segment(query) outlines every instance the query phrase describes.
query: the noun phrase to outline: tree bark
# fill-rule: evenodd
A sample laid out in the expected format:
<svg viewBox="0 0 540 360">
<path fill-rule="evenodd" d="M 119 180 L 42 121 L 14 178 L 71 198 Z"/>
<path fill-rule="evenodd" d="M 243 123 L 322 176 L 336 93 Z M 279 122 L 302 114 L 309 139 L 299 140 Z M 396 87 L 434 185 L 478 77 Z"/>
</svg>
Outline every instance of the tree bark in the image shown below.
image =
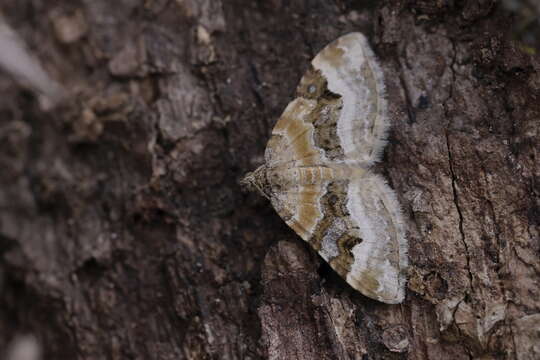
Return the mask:
<svg viewBox="0 0 540 360">
<path fill-rule="evenodd" d="M 513 15 L 493 0 L 436 1 L 210 0 L 79 0 L 75 1 L 3 0 L 0 10 L 54 79 L 68 89 L 69 97 L 53 110 L 43 111 L 33 94 L 3 73 L 0 78 L 0 349 L 5 349 L 21 334 L 34 334 L 49 359 L 540 359 L 540 301 L 539 176 L 540 60 L 535 51 L 512 40 Z M 380 304 L 355 292 L 282 222 L 262 196 L 241 192 L 237 179 L 262 163 L 262 155 L 274 122 L 294 94 L 294 89 L 312 57 L 328 42 L 352 30 L 366 33 L 385 72 L 392 125 L 389 144 L 379 169 L 396 191 L 407 219 L 410 269 L 406 300 L 400 305 Z"/>
</svg>

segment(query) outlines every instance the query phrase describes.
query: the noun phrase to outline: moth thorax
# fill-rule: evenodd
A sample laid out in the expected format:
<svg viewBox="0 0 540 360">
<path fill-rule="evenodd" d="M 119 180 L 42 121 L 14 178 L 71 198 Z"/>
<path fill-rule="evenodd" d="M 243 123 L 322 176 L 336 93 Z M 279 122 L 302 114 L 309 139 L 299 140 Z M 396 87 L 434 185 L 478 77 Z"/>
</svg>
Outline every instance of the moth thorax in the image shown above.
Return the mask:
<svg viewBox="0 0 540 360">
<path fill-rule="evenodd" d="M 288 170 L 284 172 L 282 176 L 285 183 L 292 184 L 303 185 L 316 184 L 331 180 L 334 178 L 334 173 L 333 169 L 327 167 L 321 166 L 308 166 L 306 167 L 296 167 Z"/>
</svg>

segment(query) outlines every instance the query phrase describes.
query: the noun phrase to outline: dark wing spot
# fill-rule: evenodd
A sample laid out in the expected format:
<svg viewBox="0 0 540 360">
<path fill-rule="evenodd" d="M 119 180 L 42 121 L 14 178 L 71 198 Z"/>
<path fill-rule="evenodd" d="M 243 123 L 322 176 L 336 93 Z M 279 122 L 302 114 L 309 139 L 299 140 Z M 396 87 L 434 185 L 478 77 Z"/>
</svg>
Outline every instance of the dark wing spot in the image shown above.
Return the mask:
<svg viewBox="0 0 540 360">
<path fill-rule="evenodd" d="M 333 206 L 334 205 L 338 202 L 338 199 L 336 195 L 332 194 L 328 197 L 328 203 Z"/>
<path fill-rule="evenodd" d="M 362 239 L 358 238 L 351 237 L 347 237 L 343 243 L 343 248 L 349 253 L 353 252 L 352 251 L 352 248 L 357 244 L 362 242 Z"/>
<path fill-rule="evenodd" d="M 325 86 L 325 90 L 323 94 L 322 93 L 322 97 L 329 100 L 340 99 L 341 97 L 340 95 L 335 93 L 331 91 L 326 87 Z"/>
</svg>

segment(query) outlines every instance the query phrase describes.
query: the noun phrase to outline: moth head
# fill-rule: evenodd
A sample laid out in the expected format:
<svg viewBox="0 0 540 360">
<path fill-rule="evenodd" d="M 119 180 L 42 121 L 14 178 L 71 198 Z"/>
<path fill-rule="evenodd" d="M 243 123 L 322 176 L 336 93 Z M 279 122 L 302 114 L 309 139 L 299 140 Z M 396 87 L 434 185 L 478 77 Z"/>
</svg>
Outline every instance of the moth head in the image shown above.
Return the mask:
<svg viewBox="0 0 540 360">
<path fill-rule="evenodd" d="M 265 164 L 263 164 L 255 170 L 246 174 L 244 178 L 240 181 L 240 185 L 246 190 L 251 191 L 257 191 L 261 193 L 265 197 L 269 198 L 269 194 L 270 186 L 268 182 L 267 173 L 267 168 Z"/>
</svg>

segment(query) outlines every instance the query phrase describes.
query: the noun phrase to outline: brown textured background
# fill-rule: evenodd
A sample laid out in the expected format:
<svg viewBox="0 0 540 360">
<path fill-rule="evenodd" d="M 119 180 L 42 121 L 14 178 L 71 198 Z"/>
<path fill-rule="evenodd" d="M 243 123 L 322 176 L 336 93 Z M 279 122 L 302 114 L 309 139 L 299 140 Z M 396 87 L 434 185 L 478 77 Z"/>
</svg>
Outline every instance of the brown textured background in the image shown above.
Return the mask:
<svg viewBox="0 0 540 360">
<path fill-rule="evenodd" d="M 67 88 L 72 98 L 51 112 L 42 111 L 33 95 L 3 73 L 0 78 L 0 353 L 17 334 L 33 333 L 40 339 L 47 359 L 532 359 L 540 358 L 540 299 L 539 178 L 540 60 L 533 46 L 515 41 L 516 15 L 493 1 L 222 0 L 3 0 L 0 9 L 9 23 L 23 37 L 51 75 Z M 263 150 L 274 122 L 293 95 L 297 83 L 311 58 L 328 42 L 349 31 L 363 31 L 369 38 L 385 70 L 392 121 L 390 141 L 380 168 L 398 194 L 408 220 L 411 270 L 406 300 L 402 305 L 386 305 L 367 299 L 351 289 L 278 218 L 265 198 L 241 192 L 236 180 L 262 162 Z"/>
</svg>

